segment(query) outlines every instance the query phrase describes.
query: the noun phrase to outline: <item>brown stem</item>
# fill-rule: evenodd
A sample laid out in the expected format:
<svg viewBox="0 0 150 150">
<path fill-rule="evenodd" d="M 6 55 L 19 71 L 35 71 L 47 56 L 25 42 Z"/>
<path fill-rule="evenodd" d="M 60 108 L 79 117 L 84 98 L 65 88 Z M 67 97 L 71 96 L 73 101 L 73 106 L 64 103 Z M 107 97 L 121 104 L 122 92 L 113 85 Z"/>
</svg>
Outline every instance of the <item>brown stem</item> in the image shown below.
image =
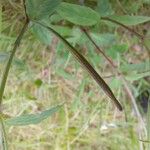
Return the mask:
<svg viewBox="0 0 150 150">
<path fill-rule="evenodd" d="M 108 62 L 115 68 L 116 68 L 116 67 L 112 60 L 108 57 L 107 56 L 103 51 L 95 42 L 85 28 L 81 28 L 81 30 L 85 33 L 88 38 L 93 44 L 95 46 L 99 53 L 101 53 Z"/>
<path fill-rule="evenodd" d="M 146 134 L 146 131 L 145 124 L 141 115 L 138 109 L 135 98 L 134 97 L 131 90 L 129 89 L 128 85 L 129 85 L 123 74 L 118 70 L 117 66 L 115 66 L 112 60 L 105 54 L 103 50 L 101 50 L 97 44 L 95 42 L 90 35 L 86 30 L 87 29 L 82 29 L 87 36 L 89 40 L 93 43 L 96 48 L 105 58 L 110 64 L 115 71 L 116 71 L 118 75 L 120 75 L 121 78 L 124 84 L 125 90 L 126 90 L 128 95 L 130 98 L 135 111 L 139 121 L 141 124 Z"/>
<path fill-rule="evenodd" d="M 106 20 L 114 23 L 119 25 L 123 27 L 138 37 L 142 40 L 144 39 L 144 36 L 135 31 L 131 28 L 115 20 L 108 17 L 101 17 L 102 20 Z"/>
<path fill-rule="evenodd" d="M 114 23 L 119 25 L 123 27 L 135 35 L 139 38 L 140 38 L 141 41 L 145 47 L 147 51 L 149 57 L 150 59 L 150 50 L 146 45 L 145 43 L 144 45 L 144 41 L 145 37 L 137 32 L 131 28 L 115 20 L 108 17 L 101 17 L 102 20 L 106 20 Z"/>
</svg>

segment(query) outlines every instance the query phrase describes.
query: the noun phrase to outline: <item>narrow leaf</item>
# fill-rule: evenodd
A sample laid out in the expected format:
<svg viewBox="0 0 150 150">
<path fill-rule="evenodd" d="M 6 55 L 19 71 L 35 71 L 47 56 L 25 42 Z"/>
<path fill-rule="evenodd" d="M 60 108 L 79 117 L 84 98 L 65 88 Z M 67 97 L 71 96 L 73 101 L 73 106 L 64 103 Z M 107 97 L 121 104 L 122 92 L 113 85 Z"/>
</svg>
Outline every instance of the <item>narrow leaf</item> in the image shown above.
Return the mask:
<svg viewBox="0 0 150 150">
<path fill-rule="evenodd" d="M 42 112 L 38 114 L 32 114 L 22 115 L 18 117 L 16 117 L 9 119 L 6 120 L 5 123 L 12 126 L 12 125 L 15 126 L 23 126 L 33 124 L 37 124 L 48 118 L 48 117 L 52 115 L 56 112 L 59 111 L 62 106 L 63 105 L 58 105 L 58 106 L 51 108 Z"/>
<path fill-rule="evenodd" d="M 35 37 L 45 44 L 50 45 L 52 38 L 52 36 L 50 34 L 49 30 L 48 30 L 45 28 L 37 24 L 33 24 L 31 28 L 31 31 Z"/>
<path fill-rule="evenodd" d="M 121 71 L 126 73 L 137 72 L 137 73 L 140 72 L 147 72 L 147 70 L 150 70 L 150 61 L 149 60 L 145 60 L 144 62 L 134 64 L 130 64 L 126 63 L 124 64 L 120 67 Z"/>
<path fill-rule="evenodd" d="M 126 79 L 130 81 L 135 81 L 145 77 L 148 77 L 150 75 L 150 71 L 145 72 L 141 73 L 136 73 L 134 72 L 126 76 Z"/>
<path fill-rule="evenodd" d="M 118 45 L 113 45 L 108 49 L 106 53 L 107 53 L 107 55 L 114 59 L 117 59 L 118 54 L 122 54 L 128 50 L 128 45 L 126 44 L 116 44 Z"/>
<path fill-rule="evenodd" d="M 125 25 L 129 25 L 127 26 L 131 25 L 135 25 L 150 21 L 150 17 L 146 16 L 131 16 L 127 15 L 121 16 L 112 15 L 114 16 L 109 16 L 109 18 L 121 23 Z"/>
<path fill-rule="evenodd" d="M 85 26 L 89 26 L 97 24 L 97 23 L 99 20 L 100 19 L 99 14 L 90 8 L 85 6 L 83 6 L 72 4 L 67 3 L 63 2 L 58 8 L 57 11 L 61 17 L 62 16 L 65 19 L 75 24 Z"/>
</svg>

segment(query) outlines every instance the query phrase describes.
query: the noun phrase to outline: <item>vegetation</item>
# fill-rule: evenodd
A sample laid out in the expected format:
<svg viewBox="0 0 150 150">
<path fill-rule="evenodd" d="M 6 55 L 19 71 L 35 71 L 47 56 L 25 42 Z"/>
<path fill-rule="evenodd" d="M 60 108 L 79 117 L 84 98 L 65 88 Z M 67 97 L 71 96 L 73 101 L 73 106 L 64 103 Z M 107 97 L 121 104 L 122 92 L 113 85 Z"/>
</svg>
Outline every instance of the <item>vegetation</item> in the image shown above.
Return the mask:
<svg viewBox="0 0 150 150">
<path fill-rule="evenodd" d="M 0 76 L 1 80 L 0 91 L 0 104 L 1 112 L 0 116 L 1 124 L 1 132 L 0 149 L 7 150 L 32 150 L 36 149 L 43 150 L 77 150 L 75 149 L 90 150 L 150 150 L 150 130 L 150 113 L 148 100 L 150 97 L 150 63 L 149 59 L 150 55 L 150 38 L 149 23 L 150 19 L 149 14 L 149 0 L 139 0 L 135 1 L 125 0 L 80 0 L 76 1 L 46 0 L 19 0 L 15 1 L 9 0 L 1 0 L 0 17 Z"/>
</svg>

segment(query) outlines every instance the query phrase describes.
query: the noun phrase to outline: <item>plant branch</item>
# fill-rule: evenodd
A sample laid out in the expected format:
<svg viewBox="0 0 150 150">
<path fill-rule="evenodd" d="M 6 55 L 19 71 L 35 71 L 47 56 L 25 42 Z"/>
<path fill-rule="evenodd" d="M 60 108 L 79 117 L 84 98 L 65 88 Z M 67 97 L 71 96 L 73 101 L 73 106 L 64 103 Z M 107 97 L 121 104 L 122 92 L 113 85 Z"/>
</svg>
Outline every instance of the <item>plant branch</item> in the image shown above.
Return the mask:
<svg viewBox="0 0 150 150">
<path fill-rule="evenodd" d="M 150 59 L 150 50 L 146 44 L 144 43 L 144 39 L 146 39 L 146 37 L 145 37 L 131 28 L 115 20 L 108 17 L 101 17 L 102 20 L 106 20 L 112 22 L 121 26 L 129 31 L 135 35 L 139 38 L 140 38 L 141 41 L 147 51 L 147 52 L 149 56 Z"/>
<path fill-rule="evenodd" d="M 106 20 L 114 23 L 119 25 L 123 27 L 135 35 L 142 40 L 144 39 L 144 36 L 135 31 L 131 28 L 115 20 L 108 17 L 101 17 L 102 20 Z"/>
<path fill-rule="evenodd" d="M 89 34 L 85 28 L 81 28 L 81 29 L 85 34 L 88 38 L 93 44 L 95 46 L 99 53 L 101 53 L 108 62 L 115 68 L 116 68 L 116 67 L 112 60 L 108 57 L 107 56 L 103 51 L 102 49 L 101 51 L 101 49 L 95 42 Z"/>
<path fill-rule="evenodd" d="M 137 116 L 139 120 L 139 121 L 144 129 L 144 130 L 146 134 L 146 130 L 144 122 L 140 113 L 137 106 L 136 101 L 131 91 L 128 86 L 128 83 L 124 76 L 120 70 L 118 70 L 117 66 L 115 66 L 112 60 L 105 54 L 103 50 L 101 50 L 97 44 L 95 42 L 90 35 L 86 30 L 85 28 L 84 30 L 82 29 L 87 36 L 89 40 L 93 43 L 96 48 L 105 58 L 110 64 L 114 70 L 115 71 L 116 71 L 118 75 L 120 75 L 121 78 L 124 84 L 125 90 L 126 90 L 128 95 L 130 98 L 135 111 Z"/>
<path fill-rule="evenodd" d="M 26 0 L 23 0 L 24 13 L 26 18 L 26 22 L 29 22 L 29 18 L 27 14 L 26 5 Z"/>
<path fill-rule="evenodd" d="M 26 10 L 25 0 L 23 0 L 23 2 L 25 13 L 26 21 L 23 27 L 22 28 L 22 29 L 15 42 L 14 45 L 12 52 L 6 65 L 6 67 L 3 74 L 2 79 L 0 86 L 0 113 L 1 111 L 1 106 L 3 98 L 4 91 L 6 83 L 8 76 L 8 75 L 12 61 L 15 54 L 18 46 L 19 46 L 23 36 L 26 30 L 29 23 L 29 20 L 27 15 Z"/>
<path fill-rule="evenodd" d="M 0 88 L 0 108 L 2 103 L 4 91 L 6 83 L 8 76 L 8 75 L 12 61 L 15 54 L 18 46 L 19 46 L 23 36 L 27 28 L 29 22 L 28 19 L 27 19 L 21 31 L 14 44 L 14 46 L 12 52 L 6 65 L 6 67 L 3 74 L 1 83 Z M 1 113 L 1 109 L 0 111 Z"/>
<path fill-rule="evenodd" d="M 106 83 L 95 70 L 89 63 L 75 48 L 67 41 L 58 33 L 50 27 L 39 22 L 35 21 L 33 21 L 40 25 L 46 28 L 52 32 L 54 34 L 68 47 L 68 49 L 72 54 L 79 62 L 82 66 L 84 68 L 88 71 L 88 72 L 94 79 L 103 90 L 110 98 L 112 101 L 116 106 L 119 110 L 122 110 L 122 106 L 121 105 L 114 95 L 110 88 L 109 87 Z"/>
</svg>

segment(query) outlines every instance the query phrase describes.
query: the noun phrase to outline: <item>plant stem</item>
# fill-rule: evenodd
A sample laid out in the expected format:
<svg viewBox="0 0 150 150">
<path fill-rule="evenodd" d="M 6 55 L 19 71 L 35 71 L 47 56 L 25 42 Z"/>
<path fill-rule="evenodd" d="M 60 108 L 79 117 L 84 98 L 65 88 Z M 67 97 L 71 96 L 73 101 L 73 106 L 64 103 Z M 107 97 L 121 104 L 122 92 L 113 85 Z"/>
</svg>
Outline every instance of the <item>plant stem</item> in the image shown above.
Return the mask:
<svg viewBox="0 0 150 150">
<path fill-rule="evenodd" d="M 84 30 L 82 29 L 81 29 L 86 35 L 88 37 L 89 41 L 91 41 L 96 48 L 100 53 L 101 54 L 103 55 L 105 59 L 109 62 L 111 66 L 114 70 L 120 77 L 122 80 L 126 91 L 130 98 L 133 105 L 135 111 L 138 118 L 138 120 L 143 128 L 143 129 L 145 132 L 146 135 L 146 131 L 145 124 L 141 115 L 138 109 L 135 98 L 134 97 L 131 90 L 129 89 L 128 85 L 129 85 L 122 72 L 120 72 L 120 70 L 115 65 L 111 59 L 111 58 L 108 57 L 103 50 L 99 48 L 99 47 L 95 42 L 85 28 Z M 141 132 L 138 134 L 142 134 Z"/>
<path fill-rule="evenodd" d="M 102 20 L 106 20 L 119 25 L 123 27 L 138 37 L 141 41 L 147 51 L 149 57 L 150 59 L 150 50 L 146 44 L 145 45 L 144 40 L 147 38 L 145 37 L 131 28 L 115 20 L 108 17 L 101 17 Z M 148 38 L 149 40 L 149 37 Z"/>
<path fill-rule="evenodd" d="M 116 67 L 112 60 L 108 57 L 107 56 L 103 51 L 102 49 L 101 51 L 101 49 L 95 42 L 86 30 L 85 28 L 81 28 L 81 29 L 85 34 L 88 38 L 93 44 L 95 46 L 99 53 L 101 53 L 108 62 L 115 68 L 116 68 Z"/>
<path fill-rule="evenodd" d="M 108 17 L 101 17 L 102 20 L 106 20 L 114 23 L 119 25 L 123 27 L 138 37 L 142 40 L 144 39 L 143 35 L 142 35 L 135 31 L 131 28 L 119 22 Z"/>
<path fill-rule="evenodd" d="M 27 19 L 21 31 L 14 44 L 14 46 L 11 54 L 7 63 L 3 74 L 1 83 L 0 88 L 0 109 L 1 107 L 1 106 L 3 98 L 4 91 L 6 83 L 8 76 L 8 75 L 12 61 L 17 49 L 17 48 L 20 44 L 22 38 L 27 28 L 29 22 Z M 1 113 L 1 109 L 0 111 Z"/>
</svg>

